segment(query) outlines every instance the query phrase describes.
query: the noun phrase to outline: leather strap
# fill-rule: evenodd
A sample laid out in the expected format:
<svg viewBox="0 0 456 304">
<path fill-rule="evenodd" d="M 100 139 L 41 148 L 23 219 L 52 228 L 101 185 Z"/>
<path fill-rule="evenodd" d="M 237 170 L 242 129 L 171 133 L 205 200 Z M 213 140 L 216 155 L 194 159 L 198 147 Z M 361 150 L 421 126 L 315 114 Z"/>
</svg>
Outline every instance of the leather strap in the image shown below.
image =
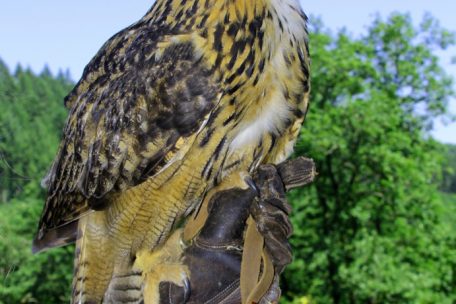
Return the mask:
<svg viewBox="0 0 456 304">
<path fill-rule="evenodd" d="M 257 230 L 255 222 L 253 218 L 250 215 L 247 221 L 247 227 L 244 244 L 241 266 L 241 276 L 240 281 L 242 304 L 250 303 L 252 302 L 247 302 L 256 286 L 259 278 L 261 262 L 261 257 L 264 245 L 264 239 Z"/>
<path fill-rule="evenodd" d="M 274 274 L 273 266 L 268 256 L 264 251 L 264 238 L 258 231 L 254 219 L 250 216 L 247 222 L 247 228 L 244 245 L 241 267 L 241 279 L 240 283 L 242 302 L 244 304 L 258 303 L 262 297 L 267 291 L 272 283 Z M 263 258 L 263 271 L 260 279 L 261 263 Z"/>
<path fill-rule="evenodd" d="M 258 232 L 254 219 L 249 215 L 245 236 L 241 268 L 240 286 L 241 290 L 242 303 L 247 304 L 258 303 L 270 287 L 273 281 L 274 275 L 274 269 L 271 261 L 264 249 L 264 237 Z M 197 235 L 204 225 L 208 216 L 208 204 L 210 196 L 209 194 L 202 204 L 200 209 L 197 214 L 189 219 L 184 228 L 183 239 L 186 243 L 190 241 Z M 263 267 L 261 276 L 260 278 L 261 265 L 263 261 Z"/>
<path fill-rule="evenodd" d="M 267 292 L 273 283 L 275 273 L 274 271 L 274 267 L 271 260 L 269 256 L 265 250 L 263 250 L 262 258 L 263 264 L 263 269 L 261 277 L 259 281 L 256 285 L 254 290 L 252 291 L 247 300 L 247 303 L 258 303 Z"/>
</svg>

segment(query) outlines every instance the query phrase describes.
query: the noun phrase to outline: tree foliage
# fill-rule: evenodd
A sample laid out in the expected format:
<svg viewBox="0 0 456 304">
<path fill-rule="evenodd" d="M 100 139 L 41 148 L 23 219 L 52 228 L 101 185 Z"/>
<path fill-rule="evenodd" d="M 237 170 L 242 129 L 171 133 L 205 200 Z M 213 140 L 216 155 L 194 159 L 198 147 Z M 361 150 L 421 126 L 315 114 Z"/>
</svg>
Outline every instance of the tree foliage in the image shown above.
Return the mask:
<svg viewBox="0 0 456 304">
<path fill-rule="evenodd" d="M 435 117 L 446 113 L 448 100 L 453 94 L 451 80 L 440 66 L 435 52 L 455 43 L 453 35 L 441 29 L 435 20 L 427 15 L 417 29 L 408 15 L 393 14 L 386 20 L 377 17 L 366 34 L 355 39 L 343 31 L 333 35 L 318 24 L 311 37 L 313 81 L 313 94 L 311 107 L 296 153 L 314 157 L 320 175 L 314 185 L 291 195 L 294 207 L 293 223 L 296 229 L 292 242 L 295 250 L 295 261 L 287 271 L 284 287 L 289 298 L 306 294 L 316 303 L 453 303 L 456 299 L 456 239 L 449 221 L 445 221 L 446 208 L 437 191 L 443 157 L 442 146 L 429 137 L 427 133 Z"/>
<path fill-rule="evenodd" d="M 444 166 L 443 171 L 443 179 L 441 187 L 441 190 L 447 193 L 456 193 L 456 145 L 446 145 L 446 154 Z"/>
<path fill-rule="evenodd" d="M 455 165 L 454 148 L 445 149 L 428 135 L 434 118 L 446 113 L 448 100 L 453 94 L 451 81 L 439 62 L 436 52 L 454 44 L 454 36 L 441 28 L 435 19 L 426 15 L 420 25 L 415 26 L 408 15 L 395 14 L 384 20 L 378 16 L 364 35 L 355 38 L 344 31 L 332 33 L 316 20 L 311 33 L 312 68 L 313 74 L 311 107 L 295 153 L 312 157 L 317 163 L 319 177 L 311 187 L 291 193 L 290 199 L 294 207 L 292 219 L 295 229 L 292 241 L 295 259 L 284 275 L 283 284 L 284 302 L 307 303 L 454 303 L 456 299 L 456 197 L 450 194 L 440 195 L 438 187 L 448 192 L 454 191 L 454 173 L 446 169 Z M 0 303 L 67 303 L 72 275 L 72 247 L 66 247 L 33 256 L 29 250 L 45 195 L 39 185 L 56 151 L 66 114 L 62 100 L 73 84 L 62 72 L 55 78 L 46 67 L 39 76 L 19 66 L 13 74 L 0 61 Z"/>
<path fill-rule="evenodd" d="M 25 70 L 19 66 L 12 76 L 7 67 L 0 61 L 0 214 L 0 303 L 58 303 L 67 302 L 72 274 L 72 247 L 60 249 L 33 256 L 31 252 L 31 241 L 34 235 L 44 198 L 39 182 L 50 164 L 58 145 L 61 130 L 66 114 L 62 101 L 65 95 L 71 88 L 71 81 L 61 73 L 55 79 L 46 67 L 40 75 L 35 75 L 29 70 Z"/>
<path fill-rule="evenodd" d="M 60 77 L 54 80 L 48 69 L 44 69 L 40 76 L 36 76 L 30 71 L 18 66 L 14 75 L 10 75 L 6 66 L 0 62 L 0 166 L 1 173 L 0 190 L 2 201 L 7 201 L 11 198 L 19 196 L 24 192 L 26 186 L 30 184 L 35 185 L 43 176 L 53 157 L 60 138 L 60 132 L 67 112 L 62 105 L 62 99 L 71 87 L 70 80 Z"/>
</svg>

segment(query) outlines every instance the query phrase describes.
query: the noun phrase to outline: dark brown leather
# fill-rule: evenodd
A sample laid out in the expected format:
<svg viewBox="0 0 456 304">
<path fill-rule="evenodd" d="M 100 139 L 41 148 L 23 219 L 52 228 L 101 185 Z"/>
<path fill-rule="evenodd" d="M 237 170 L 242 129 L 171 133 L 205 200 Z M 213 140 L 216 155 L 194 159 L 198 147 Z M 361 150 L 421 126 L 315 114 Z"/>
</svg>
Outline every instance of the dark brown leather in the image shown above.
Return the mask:
<svg viewBox="0 0 456 304">
<path fill-rule="evenodd" d="M 242 251 L 247 218 L 251 215 L 254 219 L 258 230 L 264 237 L 265 250 L 272 261 L 274 268 L 274 280 L 271 286 L 259 303 L 277 303 L 280 297 L 279 277 L 285 266 L 291 262 L 292 258 L 291 248 L 288 239 L 292 232 L 292 227 L 288 217 L 291 208 L 286 199 L 285 191 L 311 182 L 316 175 L 313 161 L 304 158 L 285 162 L 277 167 L 270 165 L 263 165 L 254 173 L 251 189 L 244 190 L 236 188 L 216 193 L 209 203 L 209 215 L 203 228 L 184 252 L 184 262 L 190 270 L 189 287 L 183 288 L 164 281 L 160 286 L 161 304 L 199 303 L 212 304 L 236 304 L 241 303 L 240 284 L 240 275 Z"/>
<path fill-rule="evenodd" d="M 276 166 L 278 172 L 284 185 L 286 191 L 296 188 L 304 186 L 313 182 L 317 175 L 315 163 L 312 159 L 301 156 L 295 159 L 285 161 L 281 163 Z"/>
<path fill-rule="evenodd" d="M 245 223 L 249 215 L 250 204 L 257 193 L 253 190 L 232 189 L 216 193 L 209 203 L 209 216 L 204 227 L 188 248 L 184 252 L 184 263 L 188 266 L 190 273 L 190 293 L 186 298 L 184 289 L 169 283 L 162 283 L 160 287 L 161 303 L 166 304 L 188 303 L 195 304 L 207 303 L 216 304 L 220 303 L 233 304 L 241 302 L 239 286 L 240 270 Z"/>
<path fill-rule="evenodd" d="M 287 202 L 285 190 L 284 186 L 276 168 L 272 165 L 264 165 L 259 168 L 254 176 L 254 180 L 259 190 L 259 198 L 253 201 L 250 209 L 257 226 L 258 231 L 262 234 L 265 240 L 265 246 L 275 268 L 275 272 L 280 274 L 286 265 L 290 263 L 292 259 L 291 247 L 288 241 L 288 237 L 292 234 L 293 229 L 288 216 L 291 211 L 291 207 Z"/>
<path fill-rule="evenodd" d="M 252 189 L 243 190 L 238 188 L 217 192 L 209 202 L 209 216 L 206 221 L 205 225 L 195 240 L 198 243 L 203 243 L 215 248 L 218 246 L 227 246 L 231 244 L 234 246 L 241 247 L 243 242 L 243 235 L 246 221 L 249 215 L 249 208 L 253 199 L 255 198 L 256 192 Z"/>
</svg>

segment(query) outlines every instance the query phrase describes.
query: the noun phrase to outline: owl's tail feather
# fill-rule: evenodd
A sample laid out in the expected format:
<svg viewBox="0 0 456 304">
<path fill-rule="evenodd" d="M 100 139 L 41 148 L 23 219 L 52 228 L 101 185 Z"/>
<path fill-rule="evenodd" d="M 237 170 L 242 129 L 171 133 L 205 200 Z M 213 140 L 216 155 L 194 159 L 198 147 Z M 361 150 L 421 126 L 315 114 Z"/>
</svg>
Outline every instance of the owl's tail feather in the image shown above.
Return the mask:
<svg viewBox="0 0 456 304">
<path fill-rule="evenodd" d="M 71 303 L 76 304 L 93 304 L 102 303 L 106 291 L 113 273 L 114 263 L 114 253 L 108 245 L 106 241 L 106 236 L 101 228 L 103 223 L 98 217 L 100 215 L 95 212 L 79 220 L 78 231 L 78 237 L 76 243 L 73 284 L 72 299 Z"/>
<path fill-rule="evenodd" d="M 51 248 L 64 246 L 75 242 L 77 235 L 77 221 L 74 221 L 64 225 L 47 231 L 41 236 L 38 234 L 33 241 L 32 248 L 32 253 L 38 253 L 47 250 Z"/>
</svg>

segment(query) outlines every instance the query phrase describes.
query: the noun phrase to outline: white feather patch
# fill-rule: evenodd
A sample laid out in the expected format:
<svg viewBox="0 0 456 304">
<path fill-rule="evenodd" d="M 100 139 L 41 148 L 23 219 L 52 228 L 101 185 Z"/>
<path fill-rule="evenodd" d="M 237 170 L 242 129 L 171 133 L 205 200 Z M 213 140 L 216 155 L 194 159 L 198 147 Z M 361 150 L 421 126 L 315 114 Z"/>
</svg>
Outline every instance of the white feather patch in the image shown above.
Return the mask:
<svg viewBox="0 0 456 304">
<path fill-rule="evenodd" d="M 271 132 L 277 134 L 280 129 L 283 125 L 283 123 L 290 115 L 290 111 L 283 95 L 280 91 L 276 90 L 271 96 L 270 98 L 263 101 L 265 105 L 259 108 L 256 114 L 256 119 L 243 127 L 241 131 L 236 136 L 231 143 L 230 148 L 231 151 L 240 149 L 246 145 L 257 144 L 264 134 Z"/>
</svg>

